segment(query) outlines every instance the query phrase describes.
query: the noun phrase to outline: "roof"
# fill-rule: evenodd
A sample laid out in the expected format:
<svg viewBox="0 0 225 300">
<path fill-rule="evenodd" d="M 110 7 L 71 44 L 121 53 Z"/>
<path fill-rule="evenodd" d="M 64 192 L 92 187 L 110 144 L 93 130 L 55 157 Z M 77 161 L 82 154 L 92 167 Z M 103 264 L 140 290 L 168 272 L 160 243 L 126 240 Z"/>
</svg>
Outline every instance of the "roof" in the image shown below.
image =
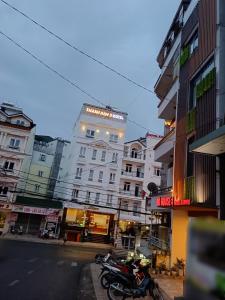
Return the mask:
<svg viewBox="0 0 225 300">
<path fill-rule="evenodd" d="M 21 196 L 17 196 L 15 203 L 16 204 L 18 204 L 28 206 L 36 207 L 49 208 L 62 209 L 63 206 L 61 201 L 52 200 L 46 199 L 37 198 Z"/>
<path fill-rule="evenodd" d="M 144 146 L 145 148 L 146 146 L 145 141 L 146 143 L 146 138 L 140 137 L 139 139 L 128 141 L 123 144 L 128 144 L 137 142 Z"/>
<path fill-rule="evenodd" d="M 52 136 L 40 135 L 35 135 L 35 141 L 41 141 L 47 143 L 51 142 L 55 139 L 51 137 Z"/>
</svg>

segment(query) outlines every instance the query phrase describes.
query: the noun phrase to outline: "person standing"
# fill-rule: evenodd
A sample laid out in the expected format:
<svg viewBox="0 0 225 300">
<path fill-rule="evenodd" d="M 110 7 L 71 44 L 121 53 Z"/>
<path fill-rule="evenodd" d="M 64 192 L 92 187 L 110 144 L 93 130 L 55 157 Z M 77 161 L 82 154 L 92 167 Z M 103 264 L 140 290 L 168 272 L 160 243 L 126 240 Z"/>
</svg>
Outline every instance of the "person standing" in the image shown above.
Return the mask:
<svg viewBox="0 0 225 300">
<path fill-rule="evenodd" d="M 63 240 L 63 245 L 65 245 L 67 241 L 67 232 L 65 232 Z"/>
</svg>

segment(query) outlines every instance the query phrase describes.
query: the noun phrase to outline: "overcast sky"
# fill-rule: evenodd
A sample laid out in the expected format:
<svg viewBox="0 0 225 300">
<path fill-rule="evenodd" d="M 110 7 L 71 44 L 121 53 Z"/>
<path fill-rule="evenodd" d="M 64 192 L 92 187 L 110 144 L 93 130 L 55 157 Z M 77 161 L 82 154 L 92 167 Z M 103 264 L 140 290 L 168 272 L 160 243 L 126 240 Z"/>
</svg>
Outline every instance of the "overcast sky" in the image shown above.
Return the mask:
<svg viewBox="0 0 225 300">
<path fill-rule="evenodd" d="M 65 0 L 32 0 L 6 0 L 73 44 L 134 80 L 152 90 L 159 74 L 156 58 L 162 42 L 178 6 L 181 0 Z M 8 7 L 0 1 L 0 30 L 7 34 L 68 78 L 97 98 L 107 104 L 127 112 L 130 118 L 155 132 L 162 133 L 163 129 L 162 121 L 157 119 L 157 106 L 158 102 L 155 96 L 135 86 L 71 49 L 42 30 Z M 37 125 L 37 133 L 57 137 L 70 138 L 73 124 L 84 102 L 96 104 L 95 102 L 59 78 L 0 35 L 0 102 L 9 101 L 23 108 L 25 113 L 34 120 Z M 127 133 L 127 139 L 131 139 L 146 135 L 146 131 L 128 122 Z"/>
</svg>

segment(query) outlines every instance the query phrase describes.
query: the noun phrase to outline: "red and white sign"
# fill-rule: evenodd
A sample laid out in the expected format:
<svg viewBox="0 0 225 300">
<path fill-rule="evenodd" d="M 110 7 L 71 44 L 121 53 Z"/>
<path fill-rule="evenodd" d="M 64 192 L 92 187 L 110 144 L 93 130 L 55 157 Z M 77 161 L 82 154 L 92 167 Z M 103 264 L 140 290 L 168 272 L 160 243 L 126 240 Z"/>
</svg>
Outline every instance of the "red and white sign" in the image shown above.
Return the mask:
<svg viewBox="0 0 225 300">
<path fill-rule="evenodd" d="M 159 197 L 158 199 L 157 197 L 156 203 L 157 207 L 166 207 L 183 206 L 189 206 L 191 205 L 191 201 L 190 199 L 178 200 L 173 198 L 175 197 Z"/>
<path fill-rule="evenodd" d="M 18 213 L 11 213 L 10 218 L 11 223 L 12 222 L 16 222 L 18 218 Z"/>
<path fill-rule="evenodd" d="M 0 203 L 0 209 L 2 209 L 11 210 L 12 206 L 11 204 L 7 203 Z"/>
<path fill-rule="evenodd" d="M 46 217 L 46 221 L 56 223 L 58 222 L 58 216 L 54 215 L 47 215 Z"/>
<path fill-rule="evenodd" d="M 17 205 L 13 206 L 12 211 L 17 212 L 26 213 L 42 215 L 58 215 L 59 211 L 58 209 L 52 209 L 35 207 L 25 206 L 15 206 Z"/>
</svg>

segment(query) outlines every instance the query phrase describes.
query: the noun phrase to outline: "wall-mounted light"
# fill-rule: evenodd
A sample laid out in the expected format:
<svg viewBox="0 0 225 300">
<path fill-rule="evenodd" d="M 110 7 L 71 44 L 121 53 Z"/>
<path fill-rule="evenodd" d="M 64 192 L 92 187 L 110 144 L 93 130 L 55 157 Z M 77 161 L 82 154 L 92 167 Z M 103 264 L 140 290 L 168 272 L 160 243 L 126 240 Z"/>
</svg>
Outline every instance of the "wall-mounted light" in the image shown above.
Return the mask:
<svg viewBox="0 0 225 300">
<path fill-rule="evenodd" d="M 106 135 L 109 135 L 109 131 L 106 131 Z"/>
<path fill-rule="evenodd" d="M 82 131 L 85 131 L 86 128 L 83 124 L 82 129 Z"/>
<path fill-rule="evenodd" d="M 95 131 L 98 133 L 101 131 L 98 129 Z"/>
<path fill-rule="evenodd" d="M 123 133 L 119 133 L 119 138 L 122 138 L 123 137 Z"/>
</svg>

